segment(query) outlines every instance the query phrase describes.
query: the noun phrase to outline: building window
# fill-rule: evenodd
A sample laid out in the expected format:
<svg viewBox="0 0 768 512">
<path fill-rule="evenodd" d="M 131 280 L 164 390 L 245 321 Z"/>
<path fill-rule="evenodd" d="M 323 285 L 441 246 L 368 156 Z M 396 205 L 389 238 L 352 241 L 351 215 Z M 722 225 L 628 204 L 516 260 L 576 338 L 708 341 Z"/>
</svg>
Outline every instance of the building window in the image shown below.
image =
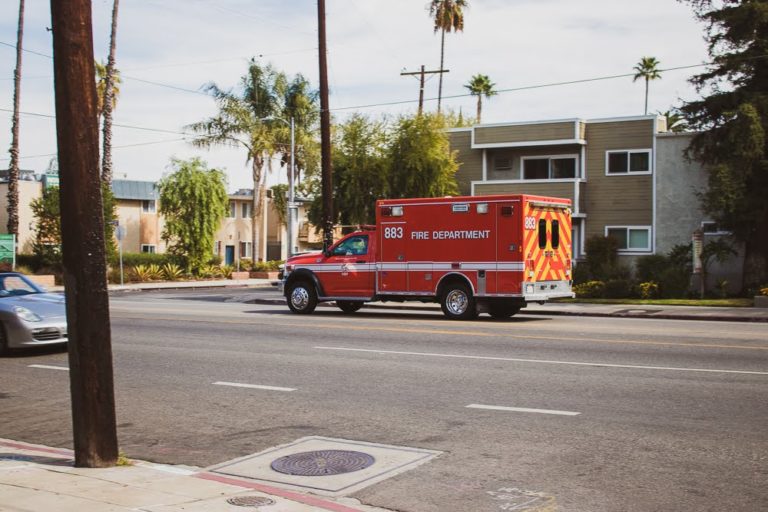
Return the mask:
<svg viewBox="0 0 768 512">
<path fill-rule="evenodd" d="M 610 151 L 606 152 L 606 166 L 607 174 L 611 175 L 618 174 L 626 174 L 651 173 L 651 150 L 624 150 L 622 151 Z"/>
<path fill-rule="evenodd" d="M 577 175 L 577 156 L 556 156 L 554 157 L 531 157 L 522 159 L 523 169 L 523 179 L 532 180 L 574 179 Z"/>
<path fill-rule="evenodd" d="M 229 209 L 228 218 L 236 218 L 236 204 L 234 201 L 230 201 L 229 204 Z"/>
<path fill-rule="evenodd" d="M 251 217 L 251 203 L 245 202 L 243 202 L 241 206 L 241 215 L 243 219 L 250 219 Z"/>
<path fill-rule="evenodd" d="M 651 228 L 643 226 L 639 227 L 629 227 L 611 226 L 606 228 L 606 236 L 613 238 L 618 242 L 618 250 L 626 252 L 635 251 L 651 251 Z"/>
<path fill-rule="evenodd" d="M 221 253 L 221 241 L 216 241 L 214 244 L 213 254 L 218 257 Z"/>
<path fill-rule="evenodd" d="M 701 229 L 704 235 L 716 236 L 729 235 L 733 233 L 724 229 L 720 228 L 716 222 L 712 221 L 701 221 Z"/>
<path fill-rule="evenodd" d="M 252 243 L 250 242 L 240 242 L 240 258 L 251 258 L 252 250 Z"/>
<path fill-rule="evenodd" d="M 151 244 L 141 244 L 141 252 L 144 253 L 156 253 L 156 246 Z"/>
<path fill-rule="evenodd" d="M 156 213 L 156 201 L 154 200 L 142 200 L 142 212 L 145 213 Z"/>
</svg>

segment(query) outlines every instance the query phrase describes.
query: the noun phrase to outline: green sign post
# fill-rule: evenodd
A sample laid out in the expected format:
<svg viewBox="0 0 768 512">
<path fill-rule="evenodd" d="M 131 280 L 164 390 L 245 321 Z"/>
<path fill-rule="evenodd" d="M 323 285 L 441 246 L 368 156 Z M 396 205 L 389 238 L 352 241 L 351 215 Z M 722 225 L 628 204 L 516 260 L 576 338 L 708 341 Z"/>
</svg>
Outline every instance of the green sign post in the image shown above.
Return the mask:
<svg viewBox="0 0 768 512">
<path fill-rule="evenodd" d="M 15 255 L 16 253 L 15 248 L 16 240 L 14 234 L 0 234 L 0 264 L 6 263 L 10 264 L 12 269 L 15 269 Z"/>
</svg>

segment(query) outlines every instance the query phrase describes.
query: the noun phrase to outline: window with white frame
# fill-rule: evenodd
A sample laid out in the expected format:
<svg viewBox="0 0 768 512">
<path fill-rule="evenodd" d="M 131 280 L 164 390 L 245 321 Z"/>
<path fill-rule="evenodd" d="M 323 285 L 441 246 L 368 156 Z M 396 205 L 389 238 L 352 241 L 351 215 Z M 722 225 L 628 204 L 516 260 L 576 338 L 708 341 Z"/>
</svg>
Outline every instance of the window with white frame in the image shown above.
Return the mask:
<svg viewBox="0 0 768 512">
<path fill-rule="evenodd" d="M 714 221 L 701 221 L 701 229 L 704 235 L 716 236 L 721 235 L 729 235 L 732 233 L 727 230 L 722 228 Z"/>
<path fill-rule="evenodd" d="M 228 218 L 236 218 L 236 204 L 234 201 L 230 201 L 229 204 L 229 209 Z"/>
<path fill-rule="evenodd" d="M 141 252 L 144 253 L 156 253 L 156 246 L 152 244 L 141 244 Z"/>
<path fill-rule="evenodd" d="M 251 217 L 251 203 L 247 202 L 243 202 L 241 205 L 241 215 L 243 219 L 250 219 Z"/>
<path fill-rule="evenodd" d="M 610 175 L 619 175 L 651 173 L 651 150 L 621 150 L 619 151 L 606 151 L 606 173 Z"/>
<path fill-rule="evenodd" d="M 145 213 L 156 213 L 156 201 L 154 200 L 142 200 L 142 212 Z"/>
<path fill-rule="evenodd" d="M 240 242 L 240 258 L 251 258 L 252 250 L 252 243 L 250 242 Z"/>
<path fill-rule="evenodd" d="M 221 241 L 215 241 L 213 250 L 213 254 L 216 256 L 220 255 L 221 253 Z"/>
<path fill-rule="evenodd" d="M 522 157 L 523 179 L 530 180 L 542 180 L 571 179 L 577 177 L 577 156 L 568 155 L 564 156 L 532 157 Z"/>
<path fill-rule="evenodd" d="M 618 242 L 618 249 L 620 252 L 651 251 L 651 226 L 608 226 L 606 229 L 606 236 L 613 238 Z"/>
</svg>

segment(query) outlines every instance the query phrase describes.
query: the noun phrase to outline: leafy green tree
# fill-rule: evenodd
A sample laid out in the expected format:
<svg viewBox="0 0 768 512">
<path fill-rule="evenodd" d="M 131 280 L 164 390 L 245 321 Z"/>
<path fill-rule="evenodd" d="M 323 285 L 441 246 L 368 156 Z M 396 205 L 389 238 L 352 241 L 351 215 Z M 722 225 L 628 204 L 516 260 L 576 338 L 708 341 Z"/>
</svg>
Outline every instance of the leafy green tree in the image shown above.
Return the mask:
<svg viewBox="0 0 768 512">
<path fill-rule="evenodd" d="M 103 116 L 104 108 L 104 99 L 106 95 L 106 79 L 107 67 L 103 62 L 95 61 L 96 79 L 97 101 L 97 111 L 100 117 Z M 122 80 L 119 70 L 115 69 L 115 74 L 113 78 L 112 108 L 115 108 L 120 95 L 120 85 L 122 84 Z"/>
<path fill-rule="evenodd" d="M 633 78 L 633 82 L 643 78 L 645 82 L 645 101 L 644 114 L 648 114 L 648 105 L 649 83 L 652 80 L 661 79 L 661 73 L 658 67 L 660 63 L 655 57 L 642 57 L 640 61 L 633 69 L 636 73 Z"/>
<path fill-rule="evenodd" d="M 61 221 L 59 191 L 59 187 L 51 187 L 44 190 L 42 196 L 33 200 L 29 205 L 35 218 L 35 235 L 32 245 L 33 254 L 37 256 L 42 266 L 61 266 Z M 114 236 L 115 222 L 117 218 L 115 197 L 107 185 L 103 183 L 102 192 L 103 213 L 105 224 L 105 244 L 107 261 L 114 257 L 117 251 Z"/>
<path fill-rule="evenodd" d="M 387 147 L 389 140 L 386 123 L 382 121 L 375 121 L 356 113 L 342 124 L 335 128 L 333 146 L 334 196 L 340 208 L 340 222 L 345 225 L 370 224 L 375 222 L 375 200 L 388 196 L 388 178 L 390 171 L 388 164 Z"/>
<path fill-rule="evenodd" d="M 225 184 L 225 174 L 221 171 L 208 168 L 207 164 L 198 158 L 187 160 L 172 159 L 174 171 L 159 182 L 160 198 L 159 213 L 165 217 L 166 222 L 161 238 L 168 243 L 168 251 L 179 258 L 188 271 L 198 271 L 210 258 L 214 243 L 214 236 L 227 211 L 228 199 Z"/>
<path fill-rule="evenodd" d="M 698 19 L 707 25 L 708 50 L 713 62 L 709 69 L 690 80 L 705 95 L 702 99 L 685 104 L 682 108 L 691 129 L 698 132 L 688 149 L 688 156 L 704 164 L 708 170 L 708 189 L 702 196 L 703 209 L 723 228 L 732 232 L 736 240 L 745 244 L 745 280 L 759 282 L 768 279 L 768 157 L 768 60 L 768 3 L 764 0 L 684 0 L 692 5 Z"/>
<path fill-rule="evenodd" d="M 482 100 L 483 96 L 488 99 L 499 93 L 494 89 L 496 84 L 492 82 L 487 75 L 479 74 L 475 74 L 471 79 L 464 87 L 470 91 L 471 95 L 477 96 L 477 113 L 476 120 L 477 124 L 481 124 L 482 106 Z"/>
<path fill-rule="evenodd" d="M 396 124 L 389 148 L 389 186 L 388 197 L 393 198 L 424 197 L 435 197 L 458 194 L 458 187 L 454 176 L 459 166 L 456 160 L 457 151 L 451 151 L 443 117 L 439 115 L 424 115 L 412 117 L 401 117 Z"/>
<path fill-rule="evenodd" d="M 431 0 L 429 10 L 434 22 L 434 33 L 441 32 L 441 47 L 440 70 L 444 70 L 444 60 L 445 36 L 446 32 L 459 31 L 463 31 L 464 25 L 464 19 L 463 10 L 469 6 L 467 0 Z M 439 79 L 438 102 L 437 108 L 438 114 L 441 110 L 442 87 L 443 81 L 443 73 L 439 73 Z"/>
<path fill-rule="evenodd" d="M 311 92 L 307 81 L 300 75 L 291 80 L 283 73 L 278 71 L 270 65 L 262 65 L 251 59 L 247 73 L 241 79 L 239 88 L 234 91 L 225 91 L 212 82 L 204 88 L 214 98 L 219 112 L 214 116 L 186 127 L 202 136 L 190 140 L 194 146 L 209 148 L 215 146 L 241 147 L 246 150 L 251 169 L 254 190 L 252 209 L 252 236 L 254 257 L 258 258 L 261 253 L 259 230 L 266 191 L 265 172 L 271 169 L 272 157 L 281 152 L 285 162 L 290 162 L 290 131 L 287 123 L 292 115 L 296 121 L 297 153 L 297 169 L 314 167 L 319 160 L 314 149 L 317 143 L 312 140 L 312 131 L 318 115 L 315 96 Z"/>
<path fill-rule="evenodd" d="M 270 188 L 272 195 L 272 204 L 278 218 L 278 223 L 282 226 L 287 225 L 287 208 L 288 200 L 287 202 L 288 185 L 284 184 L 277 184 Z"/>
</svg>

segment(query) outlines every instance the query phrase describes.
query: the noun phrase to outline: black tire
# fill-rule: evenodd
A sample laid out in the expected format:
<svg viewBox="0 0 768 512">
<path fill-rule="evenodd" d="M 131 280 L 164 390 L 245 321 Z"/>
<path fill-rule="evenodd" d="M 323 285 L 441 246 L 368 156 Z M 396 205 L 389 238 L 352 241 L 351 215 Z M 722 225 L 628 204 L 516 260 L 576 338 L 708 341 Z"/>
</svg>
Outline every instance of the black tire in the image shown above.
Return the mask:
<svg viewBox="0 0 768 512">
<path fill-rule="evenodd" d="M 288 305 L 291 311 L 298 314 L 309 314 L 313 312 L 317 305 L 317 295 L 314 285 L 305 281 L 297 281 L 290 285 L 286 296 Z"/>
<path fill-rule="evenodd" d="M 337 299 L 336 304 L 343 312 L 348 314 L 353 313 L 359 310 L 363 306 L 363 302 L 357 301 L 338 301 Z"/>
<path fill-rule="evenodd" d="M 477 317 L 477 312 L 476 301 L 468 287 L 460 283 L 451 283 L 446 286 L 440 300 L 442 310 L 445 316 L 452 320 L 463 320 L 472 319 Z"/>
<path fill-rule="evenodd" d="M 513 302 L 509 301 L 497 301 L 489 303 L 489 313 L 492 318 L 497 319 L 507 319 L 516 314 L 520 311 L 521 307 Z"/>
</svg>

